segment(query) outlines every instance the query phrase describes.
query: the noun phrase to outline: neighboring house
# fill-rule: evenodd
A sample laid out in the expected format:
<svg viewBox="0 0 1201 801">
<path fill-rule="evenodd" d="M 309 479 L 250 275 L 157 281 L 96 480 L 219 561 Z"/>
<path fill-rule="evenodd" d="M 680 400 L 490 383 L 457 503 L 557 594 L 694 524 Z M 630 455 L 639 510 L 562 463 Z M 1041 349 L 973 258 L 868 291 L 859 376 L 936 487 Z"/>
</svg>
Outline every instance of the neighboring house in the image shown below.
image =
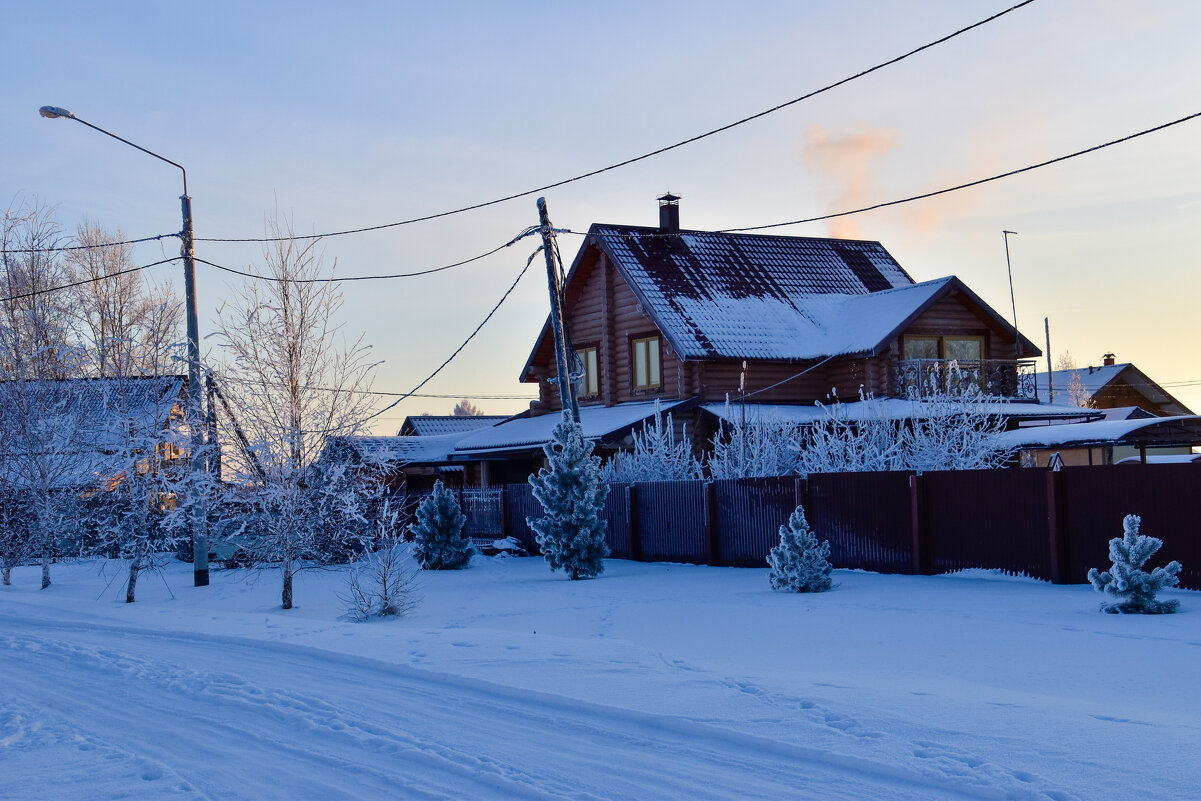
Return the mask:
<svg viewBox="0 0 1201 801">
<path fill-rule="evenodd" d="M 137 463 L 149 463 L 150 454 L 129 453 L 130 443 L 157 439 L 155 460 L 159 469 L 186 466 L 189 455 L 182 436 L 161 436 L 170 429 L 186 431 L 187 378 L 183 376 L 146 377 L 98 378 L 0 383 L 0 432 L 5 478 L 13 483 L 86 493 L 110 489 L 120 483 L 132 455 Z"/>
<path fill-rule="evenodd" d="M 1131 363 L 1116 363 L 1113 353 L 1103 355 L 1103 365 L 1053 371 L 1049 383 L 1047 373 L 1038 373 L 1037 384 L 1040 397 L 1047 398 L 1053 403 L 1083 405 L 1099 409 L 1136 406 L 1157 416 L 1192 415 L 1191 411 L 1164 389 Z"/>
<path fill-rule="evenodd" d="M 961 281 L 952 276 L 917 284 L 878 242 L 681 230 L 675 196 L 660 198 L 660 227 L 593 224 L 572 264 L 565 283 L 565 321 L 576 363 L 573 369 L 584 428 L 602 453 L 628 443 L 628 432 L 653 414 L 656 399 L 680 426 L 686 422 L 698 448 L 712 436 L 726 399 L 767 407 L 814 409 L 815 402 L 856 401 L 861 395 L 906 399 L 946 380 L 955 365 L 1009 417 L 1085 417 L 1088 412 L 1038 403 L 1032 361 L 1041 351 Z M 455 459 L 506 459 L 521 464 L 515 473 L 528 473 L 549 433 L 536 419 L 560 410 L 552 331 L 546 322 L 520 374 L 521 381 L 538 384 L 539 399 L 532 403 L 527 420 L 511 420 L 458 443 Z"/>
<path fill-rule="evenodd" d="M 474 415 L 468 416 L 448 415 L 444 416 L 428 415 L 415 415 L 406 417 L 397 436 L 438 436 L 448 434 L 465 433 L 480 428 L 492 426 L 509 417 L 505 415 Z"/>
<path fill-rule="evenodd" d="M 1031 425 L 999 434 L 1000 444 L 1020 451 L 1022 465 L 1042 467 L 1053 466 L 1106 465 L 1134 461 L 1145 463 L 1186 460 L 1192 461 L 1192 446 L 1201 445 L 1201 416 L 1187 415 L 1164 417 L 1153 416 L 1141 411 L 1087 422 L 1050 425 Z"/>
</svg>

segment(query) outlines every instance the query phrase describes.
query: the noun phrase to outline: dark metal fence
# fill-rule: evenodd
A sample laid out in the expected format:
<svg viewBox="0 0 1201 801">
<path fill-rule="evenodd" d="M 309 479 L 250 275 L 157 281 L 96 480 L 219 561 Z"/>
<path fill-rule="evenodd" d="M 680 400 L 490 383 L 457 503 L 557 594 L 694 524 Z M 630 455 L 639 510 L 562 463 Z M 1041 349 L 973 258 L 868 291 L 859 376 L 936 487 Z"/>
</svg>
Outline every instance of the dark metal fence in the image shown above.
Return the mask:
<svg viewBox="0 0 1201 801">
<path fill-rule="evenodd" d="M 712 481 L 654 482 L 612 485 L 603 514 L 612 557 L 649 561 L 672 561 L 735 566 L 764 566 L 767 553 L 778 541 L 778 530 L 800 502 L 817 536 L 830 542 L 833 565 L 889 573 L 940 573 L 969 568 L 998 569 L 1058 582 L 1084 582 L 1088 567 L 1108 567 L 1108 540 L 1122 535 L 1122 518 L 1131 512 L 1143 516 L 1143 533 L 1159 537 L 1167 544 L 1151 563 L 1156 567 L 1174 559 L 1183 562 L 1182 587 L 1201 588 L 1201 464 L 1072 467 L 1059 472 L 1034 468 L 1001 470 L 816 474 L 806 479 L 787 477 Z M 538 549 L 526 519 L 544 514 L 527 483 L 475 493 L 464 509 L 471 530 L 518 538 L 533 553 Z"/>
</svg>

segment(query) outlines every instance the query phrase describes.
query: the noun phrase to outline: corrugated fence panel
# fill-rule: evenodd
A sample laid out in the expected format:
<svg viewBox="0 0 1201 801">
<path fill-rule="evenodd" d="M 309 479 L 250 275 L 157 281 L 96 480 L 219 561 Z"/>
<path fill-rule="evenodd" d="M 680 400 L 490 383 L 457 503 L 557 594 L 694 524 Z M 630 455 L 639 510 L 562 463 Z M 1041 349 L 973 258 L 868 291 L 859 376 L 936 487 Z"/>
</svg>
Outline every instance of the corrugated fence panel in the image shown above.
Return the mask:
<svg viewBox="0 0 1201 801">
<path fill-rule="evenodd" d="M 919 511 L 928 540 L 933 571 L 939 573 L 968 568 L 998 569 L 1048 580 L 1052 579 L 1047 514 L 1047 470 L 1029 468 L 1000 470 L 941 471 L 926 473 L 922 476 L 925 503 Z"/>
<path fill-rule="evenodd" d="M 836 567 L 861 569 L 887 573 L 913 573 L 913 547 L 911 527 L 909 472 L 895 472 L 811 474 L 808 479 L 808 502 L 806 516 L 818 537 L 831 543 L 831 563 Z"/>
<path fill-rule="evenodd" d="M 606 523 L 605 539 L 610 549 L 610 557 L 615 558 L 628 559 L 632 558 L 630 543 L 630 533 L 628 517 L 628 508 L 626 488 L 629 484 L 621 483 L 611 483 L 602 516 Z"/>
<path fill-rule="evenodd" d="M 668 561 L 706 563 L 708 554 L 704 515 L 704 483 L 700 481 L 639 482 L 637 493 L 641 556 L 644 561 Z"/>
<path fill-rule="evenodd" d="M 540 553 L 535 538 L 535 533 L 526 522 L 527 517 L 537 517 L 543 514 L 542 506 L 533 494 L 532 487 L 527 483 L 506 485 L 504 509 L 506 534 L 522 542 L 526 549 L 532 554 Z"/>
<path fill-rule="evenodd" d="M 764 478 L 718 480 L 713 482 L 716 501 L 717 526 L 719 534 L 721 563 L 726 565 L 750 567 L 767 567 L 766 555 L 779 541 L 779 527 L 786 523 L 796 506 L 796 477 Z"/>
<path fill-rule="evenodd" d="M 1201 463 L 1145 465 L 1138 464 L 1101 467 L 1072 467 L 1063 469 L 1068 560 L 1065 570 L 1068 582 L 1085 582 L 1089 567 L 1109 569 L 1108 541 L 1123 535 L 1122 520 L 1128 513 L 1142 516 L 1141 533 L 1162 539 L 1165 545 L 1149 562 L 1146 569 L 1162 566 L 1174 559 L 1182 563 L 1181 586 L 1201 591 Z"/>
</svg>

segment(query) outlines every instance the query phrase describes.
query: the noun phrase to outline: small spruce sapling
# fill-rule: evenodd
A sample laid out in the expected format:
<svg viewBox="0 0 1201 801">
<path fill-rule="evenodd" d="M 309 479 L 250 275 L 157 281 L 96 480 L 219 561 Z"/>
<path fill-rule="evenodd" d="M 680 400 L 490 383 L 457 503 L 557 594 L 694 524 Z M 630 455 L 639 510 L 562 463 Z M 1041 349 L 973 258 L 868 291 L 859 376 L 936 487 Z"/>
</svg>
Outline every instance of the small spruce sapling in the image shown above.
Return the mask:
<svg viewBox="0 0 1201 801">
<path fill-rule="evenodd" d="M 823 592 L 832 588 L 832 566 L 828 560 L 830 545 L 828 541 L 819 541 L 808 525 L 802 506 L 798 506 L 792 514 L 787 525 L 781 526 L 779 531 L 780 543 L 771 549 L 767 559 L 771 569 L 769 580 L 774 590 L 795 592 Z"/>
<path fill-rule="evenodd" d="M 604 538 L 606 522 L 599 517 L 610 488 L 600 480 L 600 458 L 592 455 L 593 445 L 584 438 L 580 423 L 566 418 L 555 426 L 552 440 L 543 447 L 550 465 L 529 478 L 535 496 L 542 504 L 545 514 L 538 518 L 527 518 L 527 523 L 537 534 L 536 540 L 552 571 L 562 569 L 574 580 L 599 576 L 604 570 L 603 560 L 610 552 Z"/>
<path fill-rule="evenodd" d="M 428 570 L 447 570 L 467 568 L 474 550 L 473 545 L 461 535 L 466 521 L 453 494 L 438 480 L 435 485 L 433 492 L 421 502 L 416 512 L 417 522 L 410 527 L 415 537 L 414 554 L 422 568 Z"/>
<path fill-rule="evenodd" d="M 1149 573 L 1142 569 L 1146 562 L 1163 546 L 1163 541 L 1157 538 L 1139 534 L 1141 519 L 1139 515 L 1128 515 L 1123 520 L 1124 536 L 1110 540 L 1109 553 L 1113 565 L 1110 570 L 1102 572 L 1095 568 L 1089 569 L 1088 578 L 1096 590 L 1117 599 L 1117 603 L 1102 603 L 1101 610 L 1108 613 L 1165 614 L 1176 612 L 1179 601 L 1158 601 L 1155 597 L 1158 590 L 1177 586 L 1182 565 L 1176 560 L 1163 567 L 1156 568 Z"/>
</svg>

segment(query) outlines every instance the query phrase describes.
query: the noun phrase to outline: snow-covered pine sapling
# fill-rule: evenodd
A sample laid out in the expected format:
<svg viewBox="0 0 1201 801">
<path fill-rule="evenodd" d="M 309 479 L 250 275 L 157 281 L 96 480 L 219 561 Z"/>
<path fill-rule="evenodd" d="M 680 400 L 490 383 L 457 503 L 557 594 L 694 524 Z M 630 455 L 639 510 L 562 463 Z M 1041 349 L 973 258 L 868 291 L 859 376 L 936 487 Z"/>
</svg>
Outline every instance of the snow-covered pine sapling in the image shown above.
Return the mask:
<svg viewBox="0 0 1201 801">
<path fill-rule="evenodd" d="M 527 519 L 527 523 L 537 534 L 536 540 L 551 570 L 563 569 L 572 580 L 599 576 L 604 570 L 603 559 L 610 553 L 604 538 L 606 523 L 599 517 L 610 488 L 600 480 L 600 458 L 592 455 L 593 445 L 584 438 L 579 422 L 566 418 L 555 426 L 552 440 L 543 447 L 550 465 L 529 478 L 535 496 L 543 506 L 545 516 Z"/>
<path fill-rule="evenodd" d="M 767 558 L 768 563 L 771 567 L 769 578 L 772 589 L 794 592 L 823 592 L 832 588 L 832 567 L 829 561 L 830 545 L 828 541 L 819 541 L 808 525 L 802 506 L 798 506 L 791 515 L 787 525 L 781 526 L 779 531 L 780 543 L 772 548 Z"/>
<path fill-rule="evenodd" d="M 468 566 L 475 548 L 461 534 L 466 521 L 454 496 L 439 479 L 435 485 L 432 493 L 421 502 L 416 513 L 417 522 L 411 526 L 415 541 L 414 546 L 415 555 L 423 570 L 444 570 L 461 569 Z"/>
<path fill-rule="evenodd" d="M 1163 614 L 1176 612 L 1179 601 L 1158 601 L 1155 596 L 1159 590 L 1177 586 L 1182 565 L 1174 560 L 1164 567 L 1157 567 L 1149 573 L 1142 569 L 1145 564 L 1163 545 L 1163 541 L 1157 538 L 1139 534 L 1141 519 L 1139 515 L 1128 515 L 1123 520 L 1124 536 L 1110 540 L 1109 553 L 1113 565 L 1110 570 L 1102 572 L 1095 568 L 1089 569 L 1088 578 L 1096 590 L 1119 600 L 1114 603 L 1102 603 L 1101 610 L 1108 613 Z"/>
</svg>

